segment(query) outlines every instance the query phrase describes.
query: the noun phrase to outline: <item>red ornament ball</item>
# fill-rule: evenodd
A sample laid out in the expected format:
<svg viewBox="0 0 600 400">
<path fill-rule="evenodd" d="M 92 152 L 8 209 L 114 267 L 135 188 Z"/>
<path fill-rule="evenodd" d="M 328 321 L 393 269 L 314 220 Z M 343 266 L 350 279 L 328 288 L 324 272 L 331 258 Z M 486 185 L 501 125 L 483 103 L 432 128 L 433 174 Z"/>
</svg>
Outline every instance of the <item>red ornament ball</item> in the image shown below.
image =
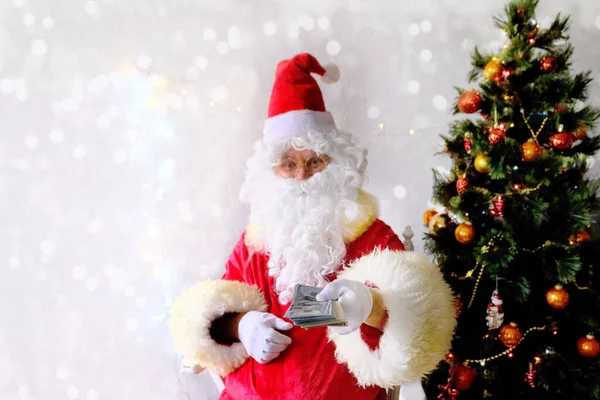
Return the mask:
<svg viewBox="0 0 600 400">
<path fill-rule="evenodd" d="M 557 309 L 564 309 L 568 305 L 569 301 L 569 296 L 568 292 L 564 289 L 562 285 L 558 284 L 551 289 L 546 293 L 546 299 L 548 303 L 552 308 Z"/>
<path fill-rule="evenodd" d="M 482 99 L 480 93 L 474 90 L 469 90 L 471 91 L 466 91 L 461 94 L 458 100 L 458 107 L 461 112 L 469 114 L 473 113 L 481 109 Z"/>
<path fill-rule="evenodd" d="M 540 64 L 540 69 L 545 72 L 555 72 L 558 68 L 559 67 L 558 62 L 556 58 L 552 56 L 546 56 L 541 59 Z"/>
<path fill-rule="evenodd" d="M 521 340 L 523 336 L 521 332 L 516 323 L 512 322 L 509 324 L 504 326 L 500 329 L 499 336 L 500 341 L 507 347 L 513 347 L 517 345 Z"/>
<path fill-rule="evenodd" d="M 461 195 L 469 186 L 469 182 L 468 178 L 464 177 L 457 180 L 456 185 L 458 194 Z"/>
<path fill-rule="evenodd" d="M 581 125 L 577 127 L 575 131 L 571 133 L 572 136 L 574 140 L 583 140 L 586 136 L 587 138 L 588 129 L 586 125 L 585 124 L 581 124 Z"/>
<path fill-rule="evenodd" d="M 576 240 L 576 242 L 581 244 L 582 243 L 587 242 L 591 240 L 591 236 L 590 235 L 587 231 L 583 230 L 581 230 L 581 231 L 577 233 Z"/>
<path fill-rule="evenodd" d="M 477 374 L 476 370 L 465 365 L 454 365 L 451 370 L 450 376 L 450 380 L 453 387 L 461 391 L 469 389 L 472 385 L 475 378 Z"/>
<path fill-rule="evenodd" d="M 564 103 L 563 103 L 556 105 L 554 108 L 554 112 L 557 113 L 561 113 L 568 110 L 568 105 Z"/>
<path fill-rule="evenodd" d="M 570 148 L 573 143 L 573 139 L 572 135 L 566 132 L 560 132 L 550 136 L 549 143 L 551 146 L 560 150 L 564 150 Z"/>
<path fill-rule="evenodd" d="M 578 340 L 577 347 L 579 353 L 583 356 L 587 358 L 593 358 L 600 354 L 600 345 L 593 335 L 588 335 Z"/>
<path fill-rule="evenodd" d="M 488 140 L 490 144 L 495 145 L 499 143 L 504 140 L 506 136 L 506 132 L 502 129 L 498 128 L 493 128 L 490 132 L 488 136 Z"/>
</svg>

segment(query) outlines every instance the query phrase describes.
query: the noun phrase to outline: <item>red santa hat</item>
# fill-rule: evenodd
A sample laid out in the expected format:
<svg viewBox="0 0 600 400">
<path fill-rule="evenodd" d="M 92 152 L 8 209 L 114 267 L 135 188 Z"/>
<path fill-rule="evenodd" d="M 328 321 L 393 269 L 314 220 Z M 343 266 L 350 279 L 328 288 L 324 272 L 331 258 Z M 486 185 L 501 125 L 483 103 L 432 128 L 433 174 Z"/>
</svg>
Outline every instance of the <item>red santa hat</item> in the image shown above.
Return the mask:
<svg viewBox="0 0 600 400">
<path fill-rule="evenodd" d="M 336 129 L 333 116 L 326 110 L 320 88 L 311 73 L 319 74 L 325 83 L 331 83 L 339 80 L 339 69 L 334 65 L 322 66 L 310 53 L 299 54 L 288 60 L 284 60 L 278 63 L 268 111 L 268 118 L 265 122 L 264 140 L 268 142 L 291 137 L 306 135 L 309 131 L 328 132 Z"/>
</svg>

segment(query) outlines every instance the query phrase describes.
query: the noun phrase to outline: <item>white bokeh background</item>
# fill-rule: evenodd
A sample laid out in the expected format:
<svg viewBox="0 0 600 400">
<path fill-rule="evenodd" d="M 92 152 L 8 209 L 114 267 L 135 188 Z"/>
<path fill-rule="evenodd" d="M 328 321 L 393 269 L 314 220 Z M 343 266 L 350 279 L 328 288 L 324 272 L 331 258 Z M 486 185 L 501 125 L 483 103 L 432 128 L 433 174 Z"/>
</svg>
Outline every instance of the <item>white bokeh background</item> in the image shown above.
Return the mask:
<svg viewBox="0 0 600 400">
<path fill-rule="evenodd" d="M 490 18 L 504 6 L 501 1 L 481 0 L 325 1 L 179 0 L 1 0 L 0 15 L 0 400 L 95 399 L 120 400 L 209 400 L 218 397 L 208 375 L 182 376 L 165 325 L 169 302 L 183 288 L 198 280 L 220 276 L 224 261 L 243 228 L 248 210 L 237 201 L 245 161 L 261 134 L 276 62 L 299 52 L 311 52 L 324 63 L 337 62 L 343 74 L 340 83 L 323 87 L 326 103 L 342 129 L 351 131 L 370 153 L 368 190 L 380 198 L 383 219 L 399 233 L 406 224 L 413 224 L 419 249 L 422 212 L 428 207 L 433 167 L 448 165 L 445 157 L 434 156 L 450 117 L 455 85 L 464 85 L 473 45 L 496 49 L 504 40 Z M 537 16 L 542 26 L 558 11 L 573 15 L 572 40 L 576 47 L 574 69 L 593 69 L 600 79 L 600 3 L 596 0 L 544 1 Z M 590 90 L 592 104 L 600 104 L 598 81 Z"/>
</svg>

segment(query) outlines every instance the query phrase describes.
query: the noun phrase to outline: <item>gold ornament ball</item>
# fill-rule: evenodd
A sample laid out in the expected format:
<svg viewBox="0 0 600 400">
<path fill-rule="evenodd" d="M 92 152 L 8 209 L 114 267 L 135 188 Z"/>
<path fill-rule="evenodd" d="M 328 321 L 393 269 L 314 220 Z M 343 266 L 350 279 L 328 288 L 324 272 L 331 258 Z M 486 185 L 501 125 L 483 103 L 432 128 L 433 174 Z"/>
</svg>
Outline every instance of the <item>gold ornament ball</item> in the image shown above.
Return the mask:
<svg viewBox="0 0 600 400">
<path fill-rule="evenodd" d="M 436 214 L 430 219 L 429 226 L 431 233 L 436 233 L 438 230 L 446 228 L 448 226 L 449 220 L 448 216 L 444 214 Z"/>
<path fill-rule="evenodd" d="M 568 305 L 569 301 L 569 296 L 568 292 L 564 289 L 562 285 L 558 284 L 551 289 L 546 293 L 546 299 L 548 303 L 552 308 L 557 309 L 564 309 Z"/>
<path fill-rule="evenodd" d="M 580 339 L 577 344 L 577 348 L 579 353 L 583 356 L 587 358 L 593 358 L 597 356 L 600 352 L 600 345 L 593 335 L 590 334 Z"/>
<path fill-rule="evenodd" d="M 481 173 L 488 173 L 490 168 L 489 163 L 490 159 L 489 158 L 486 154 L 481 154 L 477 155 L 474 161 L 474 166 L 477 171 Z"/>
<path fill-rule="evenodd" d="M 423 216 L 423 220 L 424 224 L 428 226 L 432 217 L 439 213 L 437 213 L 437 211 L 430 209 L 426 211 Z"/>
<path fill-rule="evenodd" d="M 538 144 L 532 139 L 531 139 L 524 143 L 521 147 L 521 153 L 523 161 L 528 162 L 532 162 L 536 160 L 542 153 L 542 147 Z"/>
<path fill-rule="evenodd" d="M 503 70 L 503 66 L 501 62 L 496 58 L 494 57 L 488 62 L 484 68 L 484 74 L 486 78 L 491 80 L 498 76 L 502 74 Z"/>
<path fill-rule="evenodd" d="M 455 232 L 455 237 L 458 242 L 462 244 L 469 244 L 474 240 L 475 236 L 475 229 L 471 224 L 467 223 L 462 223 L 456 227 Z"/>
<path fill-rule="evenodd" d="M 499 336 L 500 341 L 507 347 L 513 347 L 517 345 L 521 340 L 523 336 L 521 332 L 516 323 L 512 322 L 509 324 L 504 326 L 500 329 Z"/>
</svg>

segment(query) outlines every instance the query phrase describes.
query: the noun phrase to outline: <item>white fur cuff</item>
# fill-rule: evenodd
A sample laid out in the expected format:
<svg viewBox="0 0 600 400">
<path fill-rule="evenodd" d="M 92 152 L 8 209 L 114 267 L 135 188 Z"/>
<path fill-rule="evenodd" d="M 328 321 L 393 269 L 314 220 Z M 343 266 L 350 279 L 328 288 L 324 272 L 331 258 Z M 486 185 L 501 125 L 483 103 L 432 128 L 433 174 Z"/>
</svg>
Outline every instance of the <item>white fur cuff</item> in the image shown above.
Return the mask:
<svg viewBox="0 0 600 400">
<path fill-rule="evenodd" d="M 346 363 L 360 385 L 374 385 L 386 388 L 419 380 L 425 375 L 431 372 L 444 357 L 450 348 L 452 337 L 456 324 L 452 293 L 437 267 L 430 263 L 426 257 L 412 252 L 380 251 L 378 250 L 357 260 L 337 277 L 375 284 L 382 294 L 388 313 L 388 322 L 381 338 L 379 348 L 372 352 L 362 339 L 360 330 L 343 336 L 329 330 L 329 335 L 336 345 L 336 357 L 339 362 Z"/>
<path fill-rule="evenodd" d="M 193 364 L 225 376 L 243 364 L 249 356 L 241 343 L 235 343 L 230 346 L 217 344 L 211 337 L 209 331 L 213 321 L 228 312 L 235 313 L 253 311 L 264 311 L 266 307 L 263 295 L 258 288 L 241 282 L 222 280 L 200 282 L 181 294 L 174 303 L 170 311 L 169 328 L 176 347 L 182 354 L 186 364 Z"/>
</svg>

